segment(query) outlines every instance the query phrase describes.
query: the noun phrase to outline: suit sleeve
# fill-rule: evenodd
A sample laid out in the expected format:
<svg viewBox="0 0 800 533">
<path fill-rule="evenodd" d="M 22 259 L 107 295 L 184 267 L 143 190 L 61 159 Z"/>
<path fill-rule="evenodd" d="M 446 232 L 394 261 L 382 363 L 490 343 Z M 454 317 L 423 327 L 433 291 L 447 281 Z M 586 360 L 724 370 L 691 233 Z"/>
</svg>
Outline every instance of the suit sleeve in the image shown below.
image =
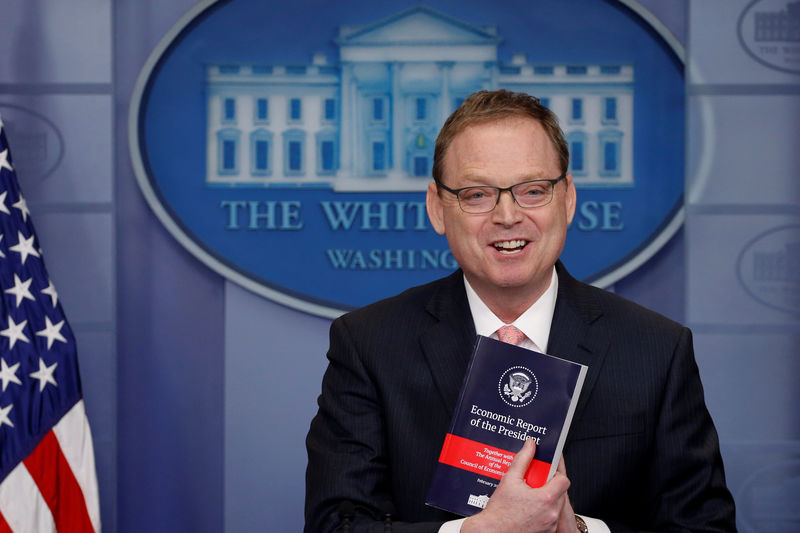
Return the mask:
<svg viewBox="0 0 800 533">
<path fill-rule="evenodd" d="M 652 511 L 652 528 L 657 531 L 731 532 L 736 531 L 733 499 L 726 486 L 725 478 L 717 434 L 705 403 L 703 389 L 693 351 L 691 331 L 683 327 L 680 336 L 675 346 L 656 422 L 653 458 L 646 482 L 649 492 L 647 505 Z M 627 529 L 620 524 L 609 523 L 611 531 L 623 531 Z"/>
<path fill-rule="evenodd" d="M 385 408 L 381 403 L 378 388 L 344 320 L 338 319 L 332 325 L 330 334 L 329 365 L 323 380 L 318 412 L 313 420 L 307 437 L 308 465 L 306 474 L 305 533 L 325 533 L 338 530 L 340 523 L 338 510 L 343 501 L 350 501 L 356 509 L 350 531 L 355 532 L 382 531 L 384 526 L 380 509 L 383 503 L 392 500 L 383 413 Z M 410 524 L 393 522 L 393 532 L 437 532 L 442 522 Z"/>
</svg>

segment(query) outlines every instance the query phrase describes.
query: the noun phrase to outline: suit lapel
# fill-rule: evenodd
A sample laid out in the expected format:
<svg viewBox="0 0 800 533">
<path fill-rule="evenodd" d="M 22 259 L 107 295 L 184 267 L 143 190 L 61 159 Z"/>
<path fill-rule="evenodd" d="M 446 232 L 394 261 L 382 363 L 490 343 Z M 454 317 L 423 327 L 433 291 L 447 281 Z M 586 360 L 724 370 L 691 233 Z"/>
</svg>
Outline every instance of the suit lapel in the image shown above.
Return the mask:
<svg viewBox="0 0 800 533">
<path fill-rule="evenodd" d="M 548 349 L 549 354 L 589 366 L 587 374 L 574 416 L 574 421 L 580 420 L 602 368 L 609 346 L 608 335 L 599 323 L 603 311 L 593 294 L 583 285 L 570 276 L 559 261 L 557 268 L 559 279 L 559 290 L 551 330 Z"/>
<path fill-rule="evenodd" d="M 460 270 L 444 279 L 425 309 L 438 320 L 424 332 L 420 339 L 422 350 L 427 360 L 431 374 L 449 415 L 454 411 L 476 337 L 474 325 L 469 308 L 463 283 L 463 275 Z"/>
<path fill-rule="evenodd" d="M 476 337 L 463 283 L 463 274 L 460 270 L 444 279 L 430 300 L 425 310 L 438 320 L 421 335 L 420 342 L 432 376 L 449 415 L 453 414 Z M 556 266 L 559 279 L 558 297 L 551 327 L 548 350 L 549 354 L 589 366 L 587 374 L 574 417 L 575 422 L 580 419 L 599 375 L 609 346 L 608 335 L 598 323 L 603 311 L 593 294 L 587 287 L 570 276 L 560 262 Z"/>
</svg>

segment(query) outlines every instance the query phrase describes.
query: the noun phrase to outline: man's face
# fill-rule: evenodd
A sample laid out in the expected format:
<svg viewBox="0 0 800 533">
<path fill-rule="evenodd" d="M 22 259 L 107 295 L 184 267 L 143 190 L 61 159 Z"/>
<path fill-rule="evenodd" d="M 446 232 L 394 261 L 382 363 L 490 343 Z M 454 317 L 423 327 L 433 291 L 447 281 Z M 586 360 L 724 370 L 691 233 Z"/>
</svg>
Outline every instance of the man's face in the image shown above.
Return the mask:
<svg viewBox="0 0 800 533">
<path fill-rule="evenodd" d="M 435 231 L 446 236 L 451 250 L 473 288 L 484 298 L 505 289 L 519 289 L 519 296 L 537 298 L 548 286 L 553 267 L 564 246 L 567 228 L 574 215 L 576 196 L 571 174 L 556 185 L 552 202 L 545 206 L 525 209 L 516 204 L 508 192 L 501 193 L 499 203 L 492 212 L 481 214 L 468 214 L 462 211 L 455 196 L 447 191 L 439 192 L 434 182 L 427 190 L 428 213 Z M 527 180 L 556 178 L 561 174 L 555 149 L 538 121 L 527 117 L 512 117 L 468 127 L 454 137 L 445 155 L 442 182 L 452 189 L 482 185 L 508 187 Z"/>
</svg>

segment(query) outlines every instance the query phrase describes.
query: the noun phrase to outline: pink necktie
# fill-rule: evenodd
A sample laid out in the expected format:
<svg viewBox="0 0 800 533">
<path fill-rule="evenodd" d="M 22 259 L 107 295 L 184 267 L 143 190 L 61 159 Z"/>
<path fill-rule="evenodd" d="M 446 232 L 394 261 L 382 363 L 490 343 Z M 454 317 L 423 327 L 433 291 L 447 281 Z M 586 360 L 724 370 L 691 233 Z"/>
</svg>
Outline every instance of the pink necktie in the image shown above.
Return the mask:
<svg viewBox="0 0 800 533">
<path fill-rule="evenodd" d="M 503 342 L 516 345 L 520 345 L 522 341 L 526 338 L 525 334 L 516 327 L 512 325 L 504 325 L 497 330 L 498 339 Z"/>
</svg>

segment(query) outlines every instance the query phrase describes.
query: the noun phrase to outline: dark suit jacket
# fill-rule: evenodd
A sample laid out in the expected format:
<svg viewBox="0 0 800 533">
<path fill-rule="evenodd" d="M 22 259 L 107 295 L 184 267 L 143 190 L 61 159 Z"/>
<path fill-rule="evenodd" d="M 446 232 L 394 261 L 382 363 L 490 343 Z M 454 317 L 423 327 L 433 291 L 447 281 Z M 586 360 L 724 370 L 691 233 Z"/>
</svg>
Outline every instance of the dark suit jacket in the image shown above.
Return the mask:
<svg viewBox="0 0 800 533">
<path fill-rule="evenodd" d="M 716 432 L 706 407 L 688 329 L 617 296 L 576 281 L 558 264 L 559 288 L 547 353 L 588 365 L 588 373 L 563 453 L 570 482 L 569 496 L 575 512 L 605 520 L 613 531 L 735 531 L 734 503 L 726 487 Z M 357 506 L 353 531 L 382 531 L 380 506 L 388 501 L 394 505 L 394 531 L 436 532 L 443 521 L 458 517 L 424 505 L 425 498 L 453 412 L 476 336 L 463 283 L 462 271 L 342 316 L 331 325 L 329 363 L 323 382 L 318 411 L 307 437 L 309 460 L 306 477 L 306 532 L 330 532 L 338 525 L 338 506 L 347 499 Z"/>
</svg>

